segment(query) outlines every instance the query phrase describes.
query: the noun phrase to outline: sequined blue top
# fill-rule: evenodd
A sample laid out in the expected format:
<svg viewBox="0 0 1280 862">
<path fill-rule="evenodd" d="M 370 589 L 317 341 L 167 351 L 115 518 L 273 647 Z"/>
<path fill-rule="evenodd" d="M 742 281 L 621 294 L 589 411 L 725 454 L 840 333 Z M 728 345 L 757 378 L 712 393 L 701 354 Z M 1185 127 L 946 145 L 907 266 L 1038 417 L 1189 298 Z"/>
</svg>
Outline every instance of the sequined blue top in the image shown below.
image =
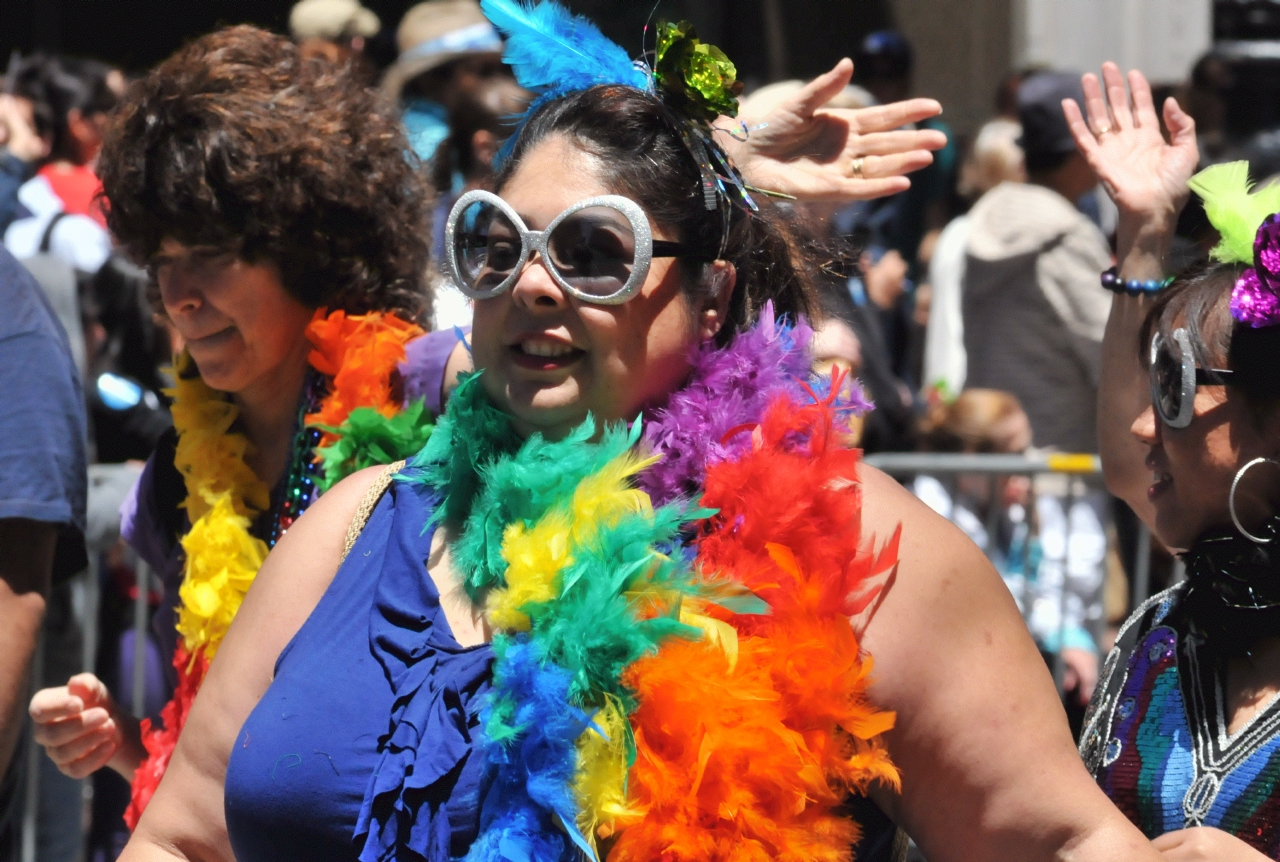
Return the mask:
<svg viewBox="0 0 1280 862">
<path fill-rule="evenodd" d="M 1280 859 L 1280 701 L 1275 699 L 1235 734 L 1228 734 L 1224 697 L 1225 659 L 1215 654 L 1182 605 L 1188 588 L 1185 582 L 1156 596 L 1140 607 L 1125 625 L 1105 666 L 1081 736 L 1081 752 L 1089 769 L 1110 799 L 1150 838 L 1187 827 L 1210 826 L 1229 832 L 1273 859 Z"/>
</svg>

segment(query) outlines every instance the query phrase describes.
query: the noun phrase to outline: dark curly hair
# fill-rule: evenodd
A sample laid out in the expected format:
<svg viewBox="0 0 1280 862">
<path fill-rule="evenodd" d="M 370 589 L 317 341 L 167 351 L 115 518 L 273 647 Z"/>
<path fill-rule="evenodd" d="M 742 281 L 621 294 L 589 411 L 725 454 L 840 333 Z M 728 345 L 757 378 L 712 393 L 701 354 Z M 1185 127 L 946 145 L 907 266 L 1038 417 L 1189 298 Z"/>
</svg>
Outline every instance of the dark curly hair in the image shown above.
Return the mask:
<svg viewBox="0 0 1280 862">
<path fill-rule="evenodd" d="M 705 209 L 698 166 L 682 140 L 677 122 L 657 97 L 633 88 L 605 84 L 555 100 L 538 109 L 522 129 L 494 182 L 499 191 L 511 178 L 523 157 L 545 138 L 557 134 L 569 135 L 603 162 L 606 183 L 639 203 L 654 221 L 676 228 L 679 241 L 702 253 L 702 259 L 682 258 L 686 292 L 701 300 L 711 284 L 704 276 L 707 260 L 722 259 L 734 264 L 737 274 L 726 323 L 717 335 L 718 344 L 728 343 L 733 334 L 753 324 L 765 302 L 772 301 L 778 314 L 812 317 L 818 313 L 815 284 L 821 268 L 816 246 L 795 215 L 756 194 L 759 212 L 748 212 L 734 205 L 726 212 Z"/>
<path fill-rule="evenodd" d="M 214 32 L 190 43 L 133 85 L 108 127 L 98 165 L 108 204 L 108 226 L 129 255 L 143 265 L 153 258 L 164 239 L 232 251 L 246 261 L 275 263 L 290 294 L 309 307 L 329 306 L 357 314 L 379 309 L 421 321 L 431 311 L 425 276 L 429 251 L 426 184 L 409 159 L 407 142 L 392 111 L 346 69 L 300 57 L 297 47 L 287 39 L 247 25 Z"/>
</svg>

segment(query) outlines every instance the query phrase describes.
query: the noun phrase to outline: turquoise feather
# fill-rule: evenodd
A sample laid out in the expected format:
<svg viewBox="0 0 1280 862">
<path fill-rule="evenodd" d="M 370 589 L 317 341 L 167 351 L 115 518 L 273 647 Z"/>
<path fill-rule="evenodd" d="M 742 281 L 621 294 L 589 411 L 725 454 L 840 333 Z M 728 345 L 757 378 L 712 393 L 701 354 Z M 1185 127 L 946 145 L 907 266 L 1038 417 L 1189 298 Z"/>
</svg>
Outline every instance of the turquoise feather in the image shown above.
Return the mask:
<svg viewBox="0 0 1280 862">
<path fill-rule="evenodd" d="M 520 84 L 540 97 L 540 101 L 603 84 L 618 84 L 647 90 L 652 88 L 648 71 L 638 68 L 622 48 L 607 38 L 588 19 L 574 15 L 558 4 L 547 0 L 531 6 L 517 0 L 482 0 L 480 8 L 506 39 L 504 59 L 513 69 Z"/>
</svg>

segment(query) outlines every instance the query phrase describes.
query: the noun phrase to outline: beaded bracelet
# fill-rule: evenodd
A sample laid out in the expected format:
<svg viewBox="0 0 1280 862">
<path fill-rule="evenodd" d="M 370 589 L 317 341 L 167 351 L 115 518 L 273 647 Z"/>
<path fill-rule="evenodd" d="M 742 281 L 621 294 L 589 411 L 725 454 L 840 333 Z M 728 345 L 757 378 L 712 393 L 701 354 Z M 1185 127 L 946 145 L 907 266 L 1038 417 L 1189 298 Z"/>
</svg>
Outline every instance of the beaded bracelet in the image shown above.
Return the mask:
<svg viewBox="0 0 1280 862">
<path fill-rule="evenodd" d="M 1172 284 L 1175 278 L 1171 276 L 1158 280 L 1130 280 L 1121 279 L 1118 273 L 1118 268 L 1114 266 L 1101 274 L 1101 283 L 1102 287 L 1114 293 L 1125 293 L 1129 295 L 1137 295 L 1155 293 L 1166 288 Z"/>
</svg>

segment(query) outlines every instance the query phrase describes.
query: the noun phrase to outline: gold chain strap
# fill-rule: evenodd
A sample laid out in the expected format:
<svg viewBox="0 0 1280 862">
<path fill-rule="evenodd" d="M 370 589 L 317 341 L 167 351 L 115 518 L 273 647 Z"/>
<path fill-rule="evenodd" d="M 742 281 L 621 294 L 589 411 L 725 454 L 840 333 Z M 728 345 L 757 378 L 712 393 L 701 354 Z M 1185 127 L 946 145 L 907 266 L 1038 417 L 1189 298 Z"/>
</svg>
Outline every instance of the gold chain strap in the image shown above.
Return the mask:
<svg viewBox="0 0 1280 862">
<path fill-rule="evenodd" d="M 391 483 L 395 474 L 405 465 L 406 461 L 402 460 L 389 465 L 380 473 L 366 492 L 349 525 L 347 530 L 340 562 L 344 561 L 354 546 L 378 502 Z"/>
</svg>

